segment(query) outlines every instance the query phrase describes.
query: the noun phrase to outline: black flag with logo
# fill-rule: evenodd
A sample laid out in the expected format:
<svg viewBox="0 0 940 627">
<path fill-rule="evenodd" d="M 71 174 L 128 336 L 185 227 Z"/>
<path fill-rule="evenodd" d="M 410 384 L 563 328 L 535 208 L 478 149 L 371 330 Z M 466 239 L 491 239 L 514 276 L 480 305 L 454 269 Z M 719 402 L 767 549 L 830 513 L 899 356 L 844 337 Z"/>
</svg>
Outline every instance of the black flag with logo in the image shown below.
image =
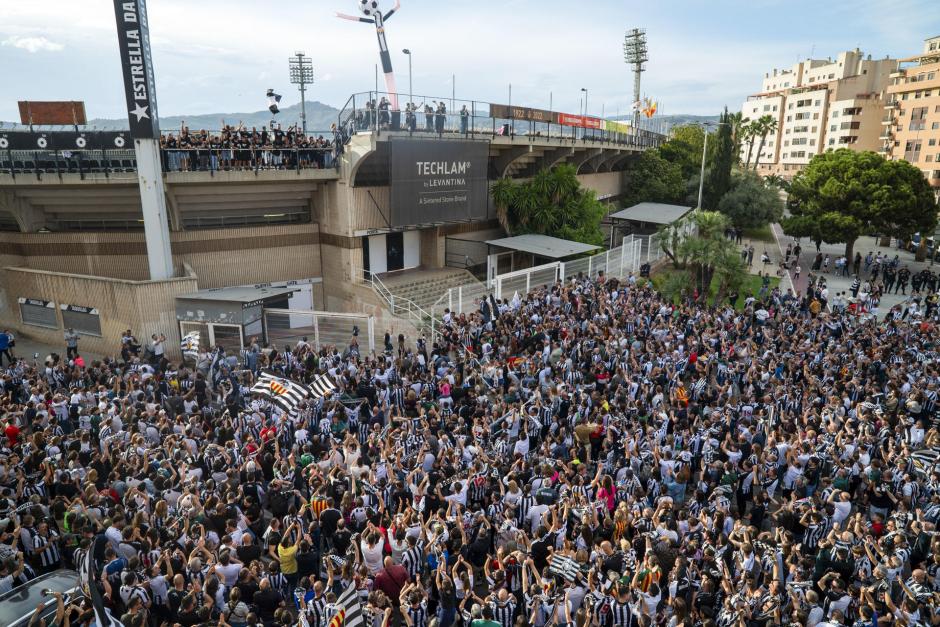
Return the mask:
<svg viewBox="0 0 940 627">
<path fill-rule="evenodd" d="M 131 137 L 135 139 L 147 139 L 160 138 L 154 76 L 150 47 L 149 30 L 146 6 L 146 0 L 114 0 L 114 5 L 124 80 L 126 104 Z"/>
</svg>

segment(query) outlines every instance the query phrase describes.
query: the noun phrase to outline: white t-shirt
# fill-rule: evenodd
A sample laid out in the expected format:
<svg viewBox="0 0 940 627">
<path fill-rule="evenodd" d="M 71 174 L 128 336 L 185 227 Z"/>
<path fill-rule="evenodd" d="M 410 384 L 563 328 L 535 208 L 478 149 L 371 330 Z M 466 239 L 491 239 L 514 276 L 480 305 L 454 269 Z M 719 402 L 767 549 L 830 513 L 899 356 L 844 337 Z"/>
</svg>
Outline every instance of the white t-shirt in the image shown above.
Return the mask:
<svg viewBox="0 0 940 627">
<path fill-rule="evenodd" d="M 832 503 L 834 507 L 833 518 L 833 522 L 841 523 L 849 517 L 852 509 L 852 503 L 849 501 L 835 501 Z"/>
<path fill-rule="evenodd" d="M 370 548 L 365 539 L 361 540 L 360 546 L 364 562 L 369 570 L 370 574 L 374 575 L 383 569 L 384 545 L 384 537 L 380 537 L 379 541 L 372 547 Z"/>
</svg>

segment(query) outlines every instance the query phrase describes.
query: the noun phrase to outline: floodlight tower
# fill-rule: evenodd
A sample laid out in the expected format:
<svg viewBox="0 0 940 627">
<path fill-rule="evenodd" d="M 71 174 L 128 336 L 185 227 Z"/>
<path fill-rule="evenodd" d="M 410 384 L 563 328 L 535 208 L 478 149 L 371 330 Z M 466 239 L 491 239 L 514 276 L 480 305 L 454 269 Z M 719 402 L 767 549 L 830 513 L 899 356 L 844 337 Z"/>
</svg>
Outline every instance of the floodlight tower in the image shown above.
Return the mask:
<svg viewBox="0 0 940 627">
<path fill-rule="evenodd" d="M 645 70 L 644 63 L 648 61 L 648 54 L 647 41 L 645 29 L 635 28 L 626 32 L 623 48 L 624 52 L 624 58 L 626 63 L 633 66 L 634 78 L 633 124 L 635 129 L 639 128 L 640 115 L 641 81 L 641 74 Z"/>
<path fill-rule="evenodd" d="M 312 60 L 305 55 L 303 51 L 297 51 L 289 60 L 290 83 L 299 85 L 299 89 L 301 97 L 301 112 L 302 132 L 306 135 L 305 92 L 306 86 L 314 82 L 314 77 L 312 64 Z"/>
</svg>

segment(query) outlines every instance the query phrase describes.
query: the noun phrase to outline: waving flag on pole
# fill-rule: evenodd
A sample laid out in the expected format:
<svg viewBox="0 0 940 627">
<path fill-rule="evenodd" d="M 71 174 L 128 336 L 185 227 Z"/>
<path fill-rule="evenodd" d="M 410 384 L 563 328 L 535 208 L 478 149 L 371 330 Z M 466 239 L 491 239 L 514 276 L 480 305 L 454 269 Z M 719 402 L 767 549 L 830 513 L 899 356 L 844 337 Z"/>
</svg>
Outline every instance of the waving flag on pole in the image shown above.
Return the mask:
<svg viewBox="0 0 940 627">
<path fill-rule="evenodd" d="M 252 393 L 261 395 L 280 407 L 289 414 L 295 413 L 301 401 L 309 397 L 321 398 L 333 392 L 336 386 L 328 375 L 321 375 L 315 378 L 309 386 L 267 372 L 263 372 L 251 390 Z"/>
<path fill-rule="evenodd" d="M 101 544 L 108 541 L 104 535 L 100 534 L 94 540 L 93 544 L 80 557 L 77 563 L 81 589 L 91 601 L 94 611 L 96 627 L 124 627 L 122 623 L 112 615 L 111 611 L 105 605 L 96 582 L 98 572 L 94 556 L 96 552 L 103 552 Z"/>
<path fill-rule="evenodd" d="M 278 105 L 281 99 L 281 95 L 274 92 L 274 90 L 269 88 L 266 94 L 268 102 L 268 107 L 270 112 L 275 115 L 279 113 L 279 109 Z"/>
<path fill-rule="evenodd" d="M 330 622 L 329 627 L 365 627 L 365 623 L 363 610 L 355 583 L 353 583 L 338 597 L 336 605 L 340 609 Z"/>
</svg>

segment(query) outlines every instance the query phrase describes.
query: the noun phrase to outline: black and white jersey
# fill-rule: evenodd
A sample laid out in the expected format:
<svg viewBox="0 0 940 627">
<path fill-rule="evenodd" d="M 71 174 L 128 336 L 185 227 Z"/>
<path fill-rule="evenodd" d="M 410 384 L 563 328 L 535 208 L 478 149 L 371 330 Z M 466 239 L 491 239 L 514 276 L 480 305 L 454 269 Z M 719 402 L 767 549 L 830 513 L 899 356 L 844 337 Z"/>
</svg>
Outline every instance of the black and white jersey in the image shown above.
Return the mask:
<svg viewBox="0 0 940 627">
<path fill-rule="evenodd" d="M 404 553 L 402 557 L 402 563 L 409 575 L 413 580 L 417 578 L 420 572 L 421 567 L 424 560 L 424 542 L 419 540 L 414 547 L 409 547 Z"/>
<path fill-rule="evenodd" d="M 408 605 L 407 613 L 410 619 L 411 627 L 427 627 L 428 621 L 429 619 L 427 605 L 426 601 L 422 601 L 418 606 Z"/>
<path fill-rule="evenodd" d="M 47 538 L 37 533 L 32 537 L 33 543 L 34 555 L 38 555 L 40 565 L 44 568 L 51 568 L 59 565 L 61 558 L 57 542 L 58 534 L 53 530 L 49 528 Z"/>
<path fill-rule="evenodd" d="M 493 612 L 493 617 L 496 622 L 500 623 L 501 627 L 512 627 L 514 614 L 515 614 L 516 605 L 511 596 L 506 603 L 501 603 L 497 601 L 490 602 L 490 606 Z"/>
</svg>

